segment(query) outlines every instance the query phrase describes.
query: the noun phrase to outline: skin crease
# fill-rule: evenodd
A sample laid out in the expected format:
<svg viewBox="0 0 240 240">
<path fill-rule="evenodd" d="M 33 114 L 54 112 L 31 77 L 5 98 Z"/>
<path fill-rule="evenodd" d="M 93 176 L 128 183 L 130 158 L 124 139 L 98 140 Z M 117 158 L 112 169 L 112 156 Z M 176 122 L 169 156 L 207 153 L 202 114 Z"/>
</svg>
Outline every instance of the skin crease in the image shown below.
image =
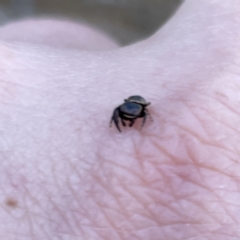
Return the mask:
<svg viewBox="0 0 240 240">
<path fill-rule="evenodd" d="M 210 240 L 231 240 L 240 239 L 240 166 L 239 161 L 240 123 L 240 55 L 240 4 L 239 0 L 225 1 L 205 0 L 199 1 L 187 0 L 165 26 L 150 38 L 130 46 L 120 48 L 112 40 L 95 30 L 70 22 L 54 20 L 27 20 L 3 26 L 0 30 L 1 41 L 0 46 L 0 131 L 1 135 L 0 142 L 0 238 L 10 240 L 81 240 Z M 138 93 L 152 104 L 148 108 L 155 122 L 148 121 L 141 131 L 139 121 L 131 128 L 123 128 L 120 134 L 115 127 L 108 127 L 113 109 L 122 103 L 123 99 Z M 33 25 L 39 26 L 39 32 L 35 32 Z M 59 30 L 52 34 L 53 29 Z"/>
</svg>

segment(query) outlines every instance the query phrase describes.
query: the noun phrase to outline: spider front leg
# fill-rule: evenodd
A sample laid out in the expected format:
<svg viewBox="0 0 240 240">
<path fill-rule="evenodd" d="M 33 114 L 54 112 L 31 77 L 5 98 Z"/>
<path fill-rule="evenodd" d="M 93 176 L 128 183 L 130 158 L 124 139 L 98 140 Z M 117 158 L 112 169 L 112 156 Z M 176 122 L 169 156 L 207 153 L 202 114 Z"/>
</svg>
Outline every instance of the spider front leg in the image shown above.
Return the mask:
<svg viewBox="0 0 240 240">
<path fill-rule="evenodd" d="M 148 113 L 144 112 L 143 119 L 142 123 L 141 128 L 142 129 L 146 121 L 147 117 L 147 114 Z"/>
<path fill-rule="evenodd" d="M 145 114 L 149 116 L 150 119 L 153 123 L 153 120 L 148 110 L 149 109 L 145 109 Z"/>
<path fill-rule="evenodd" d="M 125 127 L 126 125 L 123 119 L 121 118 L 122 125 Z"/>
<path fill-rule="evenodd" d="M 116 108 L 113 113 L 110 123 L 110 127 L 111 127 L 113 120 L 119 132 L 121 132 L 121 130 L 119 126 L 119 108 Z"/>
<path fill-rule="evenodd" d="M 131 121 L 129 125 L 129 127 L 132 127 L 135 121 L 135 119 L 131 120 Z"/>
<path fill-rule="evenodd" d="M 149 116 L 150 120 L 153 121 L 153 120 L 150 114 L 146 108 L 143 114 L 143 119 L 141 127 L 141 130 L 144 125 L 148 116 Z"/>
</svg>

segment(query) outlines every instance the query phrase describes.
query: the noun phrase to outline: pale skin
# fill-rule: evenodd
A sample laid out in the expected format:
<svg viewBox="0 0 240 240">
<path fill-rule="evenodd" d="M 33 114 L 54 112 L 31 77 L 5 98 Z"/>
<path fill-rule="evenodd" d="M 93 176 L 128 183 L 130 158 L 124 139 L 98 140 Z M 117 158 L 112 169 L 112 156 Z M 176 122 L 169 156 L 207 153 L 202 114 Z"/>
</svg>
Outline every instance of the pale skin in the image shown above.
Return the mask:
<svg viewBox="0 0 240 240">
<path fill-rule="evenodd" d="M 232 240 L 240 238 L 240 72 L 240 0 L 225 1 L 205 0 L 200 1 L 188 0 L 170 20 L 155 35 L 141 42 L 122 48 L 104 34 L 81 25 L 65 21 L 51 20 L 28 20 L 4 26 L 0 29 L 0 135 L 0 239 L 15 240 L 169 240 Z M 109 129 L 109 123 L 113 109 L 122 103 L 125 98 L 136 94 L 141 95 L 152 104 L 148 108 L 154 121 L 148 120 L 141 131 L 141 119 L 131 128 L 121 126 L 122 134 L 113 126 Z M 59 29 L 53 34 L 53 29 Z"/>
</svg>

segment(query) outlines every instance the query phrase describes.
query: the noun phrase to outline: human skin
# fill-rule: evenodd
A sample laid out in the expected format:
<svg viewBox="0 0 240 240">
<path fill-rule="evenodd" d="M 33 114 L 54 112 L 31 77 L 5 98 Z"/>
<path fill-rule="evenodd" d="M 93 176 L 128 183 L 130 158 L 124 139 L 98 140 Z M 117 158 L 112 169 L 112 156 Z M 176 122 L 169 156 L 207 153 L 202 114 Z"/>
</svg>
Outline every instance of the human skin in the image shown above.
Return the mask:
<svg viewBox="0 0 240 240">
<path fill-rule="evenodd" d="M 0 30 L 0 134 L 0 239 L 13 240 L 188 240 L 231 240 L 240 239 L 240 102 L 240 0 L 225 1 L 207 0 L 187 0 L 167 24 L 151 37 L 128 47 L 118 47 L 114 41 L 100 33 L 85 26 L 65 21 L 49 20 L 28 20 L 3 26 Z M 151 102 L 149 109 L 154 122 L 148 121 L 140 131 L 141 120 L 131 128 L 122 127 L 122 134 L 114 127 L 108 128 L 112 112 L 127 97 L 138 93 Z"/>
</svg>

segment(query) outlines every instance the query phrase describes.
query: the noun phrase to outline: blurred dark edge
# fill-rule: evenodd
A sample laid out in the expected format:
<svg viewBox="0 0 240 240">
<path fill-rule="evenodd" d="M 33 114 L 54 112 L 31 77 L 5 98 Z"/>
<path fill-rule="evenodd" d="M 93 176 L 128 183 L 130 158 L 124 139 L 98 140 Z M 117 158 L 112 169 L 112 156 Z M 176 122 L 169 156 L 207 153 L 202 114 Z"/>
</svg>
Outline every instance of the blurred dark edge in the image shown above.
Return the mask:
<svg viewBox="0 0 240 240">
<path fill-rule="evenodd" d="M 80 21 L 88 23 L 100 29 L 117 40 L 120 44 L 125 45 L 132 43 L 145 38 L 152 34 L 173 14 L 183 1 L 184 0 L 0 0 L 0 24 L 1 24 L 18 19 L 32 17 L 42 17 L 40 16 L 62 18 Z"/>
</svg>

